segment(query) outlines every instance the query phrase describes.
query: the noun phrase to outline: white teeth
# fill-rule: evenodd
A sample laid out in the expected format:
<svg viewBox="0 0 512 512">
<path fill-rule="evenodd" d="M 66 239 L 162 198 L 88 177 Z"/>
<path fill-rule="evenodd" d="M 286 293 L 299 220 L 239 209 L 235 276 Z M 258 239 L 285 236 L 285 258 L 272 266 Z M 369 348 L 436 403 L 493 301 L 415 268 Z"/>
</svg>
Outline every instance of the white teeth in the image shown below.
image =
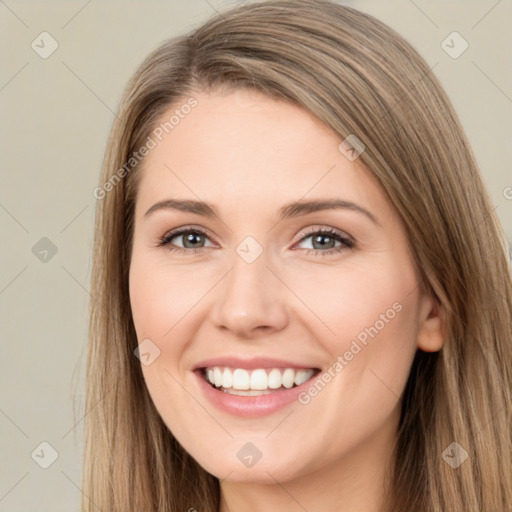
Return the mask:
<svg viewBox="0 0 512 512">
<path fill-rule="evenodd" d="M 231 388 L 233 384 L 233 373 L 230 371 L 224 371 L 223 373 L 222 386 L 224 388 Z"/>
<path fill-rule="evenodd" d="M 282 376 L 282 382 L 283 386 L 287 388 L 291 388 L 294 384 L 295 374 L 295 370 L 289 368 L 284 371 L 284 372 Z"/>
<path fill-rule="evenodd" d="M 268 387 L 271 389 L 277 389 L 281 387 L 282 385 L 282 380 L 281 371 L 278 369 L 272 369 L 269 374 L 268 377 Z"/>
<path fill-rule="evenodd" d="M 223 377 L 220 368 L 216 367 L 215 366 L 213 370 L 214 374 L 214 382 L 215 386 L 219 387 L 222 385 L 222 381 Z"/>
<path fill-rule="evenodd" d="M 295 379 L 294 381 L 295 385 L 299 385 L 307 381 L 311 376 L 311 374 L 309 370 L 298 370 L 295 375 Z"/>
<path fill-rule="evenodd" d="M 282 370 L 277 368 L 267 370 L 263 369 L 248 370 L 242 369 L 232 369 L 225 367 L 206 368 L 205 375 L 206 380 L 215 386 L 230 394 L 238 394 L 246 396 L 255 396 L 272 392 L 271 390 L 279 389 L 283 387 L 288 389 L 301 384 L 310 379 L 314 372 L 314 369 L 301 369 L 287 368 Z"/>
<path fill-rule="evenodd" d="M 236 369 L 233 373 L 233 377 L 232 388 L 240 390 L 246 390 L 250 389 L 250 379 L 249 374 L 246 370 L 242 369 Z"/>
<path fill-rule="evenodd" d="M 267 375 L 265 370 L 261 369 L 257 369 L 252 372 L 250 379 L 250 388 L 253 390 L 263 390 L 267 389 L 268 385 L 267 384 L 268 380 Z"/>
</svg>

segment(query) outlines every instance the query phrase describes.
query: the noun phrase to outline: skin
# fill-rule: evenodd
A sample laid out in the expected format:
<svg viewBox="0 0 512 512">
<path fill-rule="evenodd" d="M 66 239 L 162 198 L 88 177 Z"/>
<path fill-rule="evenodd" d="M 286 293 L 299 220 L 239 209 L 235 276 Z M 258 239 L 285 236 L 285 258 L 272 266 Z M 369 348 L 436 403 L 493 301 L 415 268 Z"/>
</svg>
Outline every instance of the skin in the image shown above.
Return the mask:
<svg viewBox="0 0 512 512">
<path fill-rule="evenodd" d="M 352 512 L 382 512 L 383 484 L 396 436 L 402 394 L 416 350 L 435 351 L 442 347 L 441 314 L 435 302 L 420 290 L 403 224 L 382 188 L 358 159 L 351 161 L 337 148 L 342 140 L 317 119 L 300 108 L 249 90 L 195 92 L 198 105 L 145 157 L 136 203 L 133 248 L 129 279 L 132 312 L 139 343 L 148 337 L 160 350 L 160 356 L 142 370 L 156 408 L 175 437 L 203 468 L 221 480 L 222 512 L 322 510 Z M 276 357 L 327 370 L 365 328 L 370 327 L 397 302 L 402 308 L 307 405 L 295 402 L 274 413 L 254 419 L 238 417 L 216 409 L 202 393 L 192 367 L 205 358 L 229 355 Z M 278 221 L 278 211 L 288 201 L 339 198 L 357 203 L 375 215 L 379 226 L 359 212 L 347 209 L 325 210 Z M 156 202 L 170 198 L 204 200 L 218 208 L 219 218 L 172 210 L 159 210 L 144 218 L 145 212 Z M 353 237 L 357 246 L 327 255 L 320 253 L 341 244 L 314 245 L 315 236 L 300 236 L 317 228 L 331 228 Z M 184 226 L 206 230 L 207 237 L 188 245 L 186 236 L 175 237 L 171 242 L 178 247 L 203 247 L 199 252 L 177 253 L 158 246 L 159 240 L 171 231 Z M 249 265 L 235 250 L 247 236 L 252 236 L 264 251 Z M 261 451 L 263 457 L 250 468 L 241 463 L 236 453 L 249 441 Z M 164 122 L 176 108 L 175 104 L 161 117 Z M 201 503 L 189 504 L 200 511 Z"/>
</svg>

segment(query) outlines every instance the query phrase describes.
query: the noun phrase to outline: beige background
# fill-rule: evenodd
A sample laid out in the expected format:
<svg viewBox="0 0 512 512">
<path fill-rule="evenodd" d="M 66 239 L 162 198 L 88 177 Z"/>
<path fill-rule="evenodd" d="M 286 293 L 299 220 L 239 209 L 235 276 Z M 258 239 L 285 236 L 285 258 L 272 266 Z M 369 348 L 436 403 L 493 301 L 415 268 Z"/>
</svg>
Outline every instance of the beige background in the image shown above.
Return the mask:
<svg viewBox="0 0 512 512">
<path fill-rule="evenodd" d="M 105 0 L 45 2 L 0 1 L 1 66 L 0 97 L 2 185 L 0 192 L 1 257 L 0 292 L 2 329 L 0 418 L 1 446 L 0 511 L 53 512 L 79 510 L 83 415 L 83 385 L 87 324 L 87 309 L 95 200 L 91 192 L 97 184 L 105 143 L 123 86 L 145 55 L 165 38 L 188 30 L 214 14 L 236 3 L 217 0 L 132 1 L 114 2 Z M 496 1 L 358 0 L 342 2 L 368 12 L 393 27 L 418 49 L 444 85 L 466 129 L 508 239 L 512 240 L 512 119 L 512 71 L 510 63 L 512 5 L 509 0 Z M 470 46 L 458 59 L 451 59 L 440 44 L 453 31 L 458 31 Z M 44 60 L 30 45 L 45 30 L 59 43 L 56 51 Z M 58 252 L 43 262 L 31 250 L 44 236 L 51 240 Z M 59 456 L 46 470 L 39 466 L 51 462 L 52 450 L 41 442 L 48 442 Z M 50 48 L 48 38 L 43 48 Z"/>
</svg>

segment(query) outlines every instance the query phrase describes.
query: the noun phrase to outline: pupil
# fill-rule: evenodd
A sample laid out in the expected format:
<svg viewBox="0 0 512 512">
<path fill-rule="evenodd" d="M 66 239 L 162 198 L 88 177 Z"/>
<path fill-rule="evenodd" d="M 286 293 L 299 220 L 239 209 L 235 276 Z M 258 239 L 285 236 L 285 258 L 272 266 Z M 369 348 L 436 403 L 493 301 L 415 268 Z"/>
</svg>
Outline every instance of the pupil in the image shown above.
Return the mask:
<svg viewBox="0 0 512 512">
<path fill-rule="evenodd" d="M 327 243 L 328 243 L 333 240 L 329 237 L 324 235 L 317 235 L 314 240 L 314 243 L 318 242 L 319 243 L 321 247 L 325 247 L 326 243 L 323 244 L 319 242 L 320 241 L 318 240 L 324 239 L 328 241 Z"/>
<path fill-rule="evenodd" d="M 189 242 L 194 243 L 194 238 L 199 238 L 203 235 L 196 233 L 191 233 L 186 236 L 186 243 L 189 243 Z M 187 246 L 186 244 L 184 245 Z"/>
</svg>

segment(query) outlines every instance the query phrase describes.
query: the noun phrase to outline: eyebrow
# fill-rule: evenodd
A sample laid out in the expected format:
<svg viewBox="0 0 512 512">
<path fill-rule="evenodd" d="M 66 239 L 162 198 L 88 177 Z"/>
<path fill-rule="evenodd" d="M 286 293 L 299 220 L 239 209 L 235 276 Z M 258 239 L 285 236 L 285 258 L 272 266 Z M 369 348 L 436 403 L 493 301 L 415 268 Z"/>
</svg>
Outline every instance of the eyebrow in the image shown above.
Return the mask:
<svg viewBox="0 0 512 512">
<path fill-rule="evenodd" d="M 344 209 L 358 212 L 364 215 L 377 225 L 380 226 L 380 224 L 374 215 L 369 211 L 363 207 L 353 202 L 335 198 L 333 199 L 319 200 L 299 201 L 290 203 L 280 208 L 278 222 L 287 218 L 292 218 L 320 211 L 327 210 Z M 196 200 L 167 199 L 156 203 L 147 210 L 144 216 L 146 218 L 156 211 L 172 209 L 195 214 L 207 217 L 219 217 L 217 210 L 213 205 L 205 202 Z"/>
</svg>

